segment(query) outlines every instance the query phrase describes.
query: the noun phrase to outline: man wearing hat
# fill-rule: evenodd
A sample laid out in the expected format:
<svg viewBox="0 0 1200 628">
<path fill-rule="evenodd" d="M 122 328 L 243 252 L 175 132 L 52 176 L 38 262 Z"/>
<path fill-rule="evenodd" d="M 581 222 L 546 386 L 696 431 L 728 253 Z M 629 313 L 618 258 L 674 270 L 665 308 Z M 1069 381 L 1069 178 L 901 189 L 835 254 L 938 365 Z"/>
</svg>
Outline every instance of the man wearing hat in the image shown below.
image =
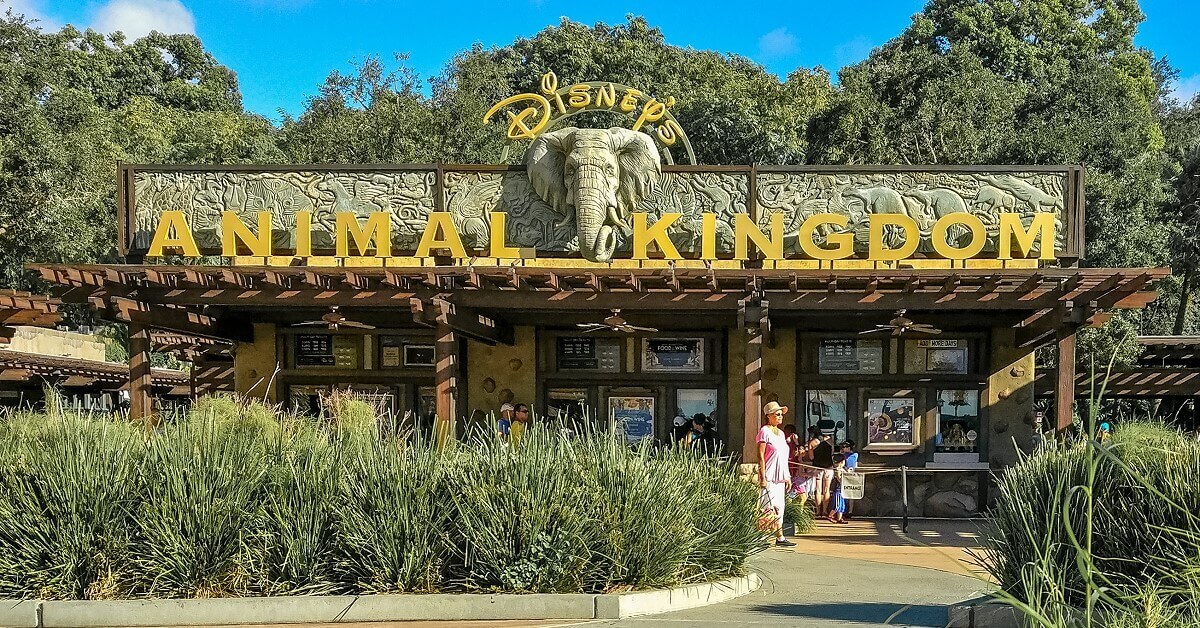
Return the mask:
<svg viewBox="0 0 1200 628">
<path fill-rule="evenodd" d="M 761 500 L 764 510 L 771 509 L 775 514 L 776 546 L 795 546 L 784 535 L 782 529 L 783 516 L 786 505 L 786 494 L 791 490 L 791 480 L 789 466 L 789 448 L 784 433 L 780 427 L 788 408 L 772 400 L 764 406 L 763 412 L 765 424 L 760 430 L 757 437 L 759 460 L 759 483 L 763 487 Z"/>
<path fill-rule="evenodd" d="M 498 434 L 502 441 L 506 441 L 509 439 L 513 415 L 514 407 L 511 403 L 503 403 L 500 409 L 500 417 L 497 424 Z"/>
</svg>

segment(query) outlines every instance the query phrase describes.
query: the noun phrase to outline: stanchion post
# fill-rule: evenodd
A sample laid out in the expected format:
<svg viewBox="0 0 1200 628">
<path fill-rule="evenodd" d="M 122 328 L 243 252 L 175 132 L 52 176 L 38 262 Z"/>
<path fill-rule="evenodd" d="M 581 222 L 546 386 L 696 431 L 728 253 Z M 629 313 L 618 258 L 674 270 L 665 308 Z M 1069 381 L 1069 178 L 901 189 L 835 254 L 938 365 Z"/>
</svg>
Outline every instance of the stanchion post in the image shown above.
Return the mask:
<svg viewBox="0 0 1200 628">
<path fill-rule="evenodd" d="M 907 466 L 901 465 L 901 472 L 902 496 L 902 532 L 907 534 L 908 522 L 908 502 L 907 479 Z"/>
</svg>

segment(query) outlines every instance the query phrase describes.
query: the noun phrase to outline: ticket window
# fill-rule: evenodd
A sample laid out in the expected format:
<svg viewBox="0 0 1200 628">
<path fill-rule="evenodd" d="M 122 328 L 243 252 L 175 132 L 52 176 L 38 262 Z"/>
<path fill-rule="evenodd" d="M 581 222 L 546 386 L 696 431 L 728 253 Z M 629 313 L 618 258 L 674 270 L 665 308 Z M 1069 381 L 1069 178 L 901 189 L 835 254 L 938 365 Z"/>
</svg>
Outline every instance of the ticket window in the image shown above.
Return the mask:
<svg viewBox="0 0 1200 628">
<path fill-rule="evenodd" d="M 934 440 L 934 462 L 980 462 L 982 436 L 980 402 L 980 391 L 976 389 L 937 389 L 936 422 Z"/>
</svg>

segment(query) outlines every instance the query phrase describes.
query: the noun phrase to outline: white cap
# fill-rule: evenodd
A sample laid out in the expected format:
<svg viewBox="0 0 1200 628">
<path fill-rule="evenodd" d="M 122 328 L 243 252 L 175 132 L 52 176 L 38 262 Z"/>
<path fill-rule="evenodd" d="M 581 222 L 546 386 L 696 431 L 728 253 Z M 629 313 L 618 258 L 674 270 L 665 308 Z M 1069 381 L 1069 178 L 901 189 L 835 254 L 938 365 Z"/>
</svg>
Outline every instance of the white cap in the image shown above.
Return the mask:
<svg viewBox="0 0 1200 628">
<path fill-rule="evenodd" d="M 514 412 L 514 406 L 510 403 L 504 403 L 500 408 L 500 413 L 509 412 Z"/>
<path fill-rule="evenodd" d="M 673 424 L 677 427 L 683 426 L 689 422 L 689 419 L 681 415 L 677 415 L 674 419 Z"/>
</svg>

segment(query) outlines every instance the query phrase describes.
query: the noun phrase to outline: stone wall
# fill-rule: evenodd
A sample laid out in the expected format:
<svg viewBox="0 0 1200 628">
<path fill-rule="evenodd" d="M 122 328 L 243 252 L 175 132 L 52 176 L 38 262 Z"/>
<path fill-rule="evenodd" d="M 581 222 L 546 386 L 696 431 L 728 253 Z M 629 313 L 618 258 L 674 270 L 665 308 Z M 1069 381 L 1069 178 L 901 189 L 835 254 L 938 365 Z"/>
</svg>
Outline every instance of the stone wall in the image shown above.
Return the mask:
<svg viewBox="0 0 1200 628">
<path fill-rule="evenodd" d="M 57 357 L 65 357 L 104 362 L 106 353 L 104 343 L 91 335 L 52 329 L 24 326 L 14 327 L 13 335 L 5 349 L 13 351 Z"/>
<path fill-rule="evenodd" d="M 261 399 L 266 394 L 267 400 L 273 403 L 278 402 L 278 378 L 271 378 L 277 367 L 282 368 L 277 359 L 276 325 L 268 323 L 253 323 L 254 341 L 247 343 L 238 343 L 235 353 L 235 389 L 238 394 Z M 270 390 L 265 389 L 270 381 Z"/>
<path fill-rule="evenodd" d="M 967 471 L 939 472 L 925 472 L 910 470 L 907 477 L 908 491 L 908 513 L 909 517 L 962 518 L 977 516 L 981 509 L 979 502 L 979 483 L 981 472 L 990 486 L 990 472 Z M 859 516 L 901 516 L 903 512 L 903 501 L 901 497 L 901 474 L 897 472 L 867 475 L 864 499 L 855 501 L 853 513 Z"/>
<path fill-rule="evenodd" d="M 477 414 L 498 416 L 501 404 L 509 402 L 514 403 L 525 402 L 537 408 L 537 344 L 534 326 L 519 326 L 514 329 L 515 345 L 509 346 L 500 344 L 492 346 L 471 340 L 467 340 L 467 352 L 465 382 L 467 387 L 466 412 L 469 421 L 482 420 Z"/>
</svg>

